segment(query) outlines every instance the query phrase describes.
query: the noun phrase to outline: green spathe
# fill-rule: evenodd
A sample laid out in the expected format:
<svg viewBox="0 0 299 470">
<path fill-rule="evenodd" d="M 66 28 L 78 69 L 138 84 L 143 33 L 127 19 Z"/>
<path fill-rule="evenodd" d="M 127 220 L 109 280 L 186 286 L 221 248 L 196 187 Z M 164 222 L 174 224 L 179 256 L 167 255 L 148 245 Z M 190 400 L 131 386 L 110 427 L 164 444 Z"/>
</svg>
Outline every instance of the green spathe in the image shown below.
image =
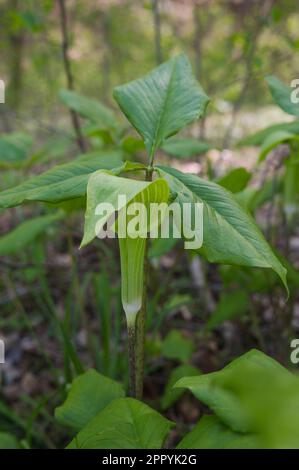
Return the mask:
<svg viewBox="0 0 299 470">
<path fill-rule="evenodd" d="M 87 206 L 85 218 L 84 236 L 81 245 L 83 247 L 92 241 L 100 231 L 104 225 L 117 210 L 119 214 L 119 219 L 123 219 L 120 215 L 125 211 L 127 206 L 135 202 L 139 202 L 143 204 L 147 207 L 152 203 L 166 203 L 169 198 L 169 188 L 165 179 L 159 178 L 151 182 L 136 180 L 115 176 L 109 172 L 100 170 L 92 175 L 89 180 L 87 188 Z M 146 238 L 142 237 L 132 238 L 128 236 L 124 238 L 120 237 L 119 241 L 121 265 L 122 297 L 122 302 L 127 318 L 128 324 L 134 324 L 136 316 L 141 307 L 143 292 L 143 270 L 146 242 Z M 104 216 L 99 219 L 99 214 L 97 209 L 101 203 L 105 204 L 107 209 Z M 130 223 L 129 217 L 126 223 Z"/>
<path fill-rule="evenodd" d="M 159 178 L 151 182 L 137 180 L 115 176 L 112 172 L 99 170 L 93 173 L 89 179 L 87 187 L 87 201 L 85 217 L 84 234 L 81 247 L 87 246 L 99 233 L 101 229 L 109 219 L 116 211 L 119 212 L 131 203 L 136 202 L 141 202 L 147 206 L 150 203 L 167 202 L 169 197 L 169 188 L 165 179 Z M 97 209 L 101 204 L 105 204 L 107 209 L 104 217 L 99 220 L 99 212 Z"/>
</svg>

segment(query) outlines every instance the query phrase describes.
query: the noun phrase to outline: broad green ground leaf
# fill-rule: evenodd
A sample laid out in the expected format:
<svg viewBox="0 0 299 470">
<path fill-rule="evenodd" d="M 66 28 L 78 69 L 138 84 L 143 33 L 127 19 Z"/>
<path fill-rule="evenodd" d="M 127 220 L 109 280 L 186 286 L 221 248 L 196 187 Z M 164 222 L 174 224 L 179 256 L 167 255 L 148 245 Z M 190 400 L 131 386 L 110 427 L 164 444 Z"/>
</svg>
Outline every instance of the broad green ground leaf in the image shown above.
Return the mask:
<svg viewBox="0 0 299 470">
<path fill-rule="evenodd" d="M 295 89 L 286 85 L 282 82 L 275 76 L 267 76 L 266 80 L 268 84 L 273 98 L 277 105 L 287 113 L 295 116 L 299 117 L 299 103 L 293 103 L 291 99 L 292 93 Z"/>
<path fill-rule="evenodd" d="M 20 449 L 20 445 L 17 439 L 11 434 L 4 432 L 0 432 L 0 449 Z"/>
<path fill-rule="evenodd" d="M 192 340 L 186 338 L 177 330 L 171 330 L 167 335 L 162 344 L 162 352 L 163 356 L 169 359 L 173 359 L 185 362 L 189 360 L 194 350 L 194 346 Z"/>
<path fill-rule="evenodd" d="M 55 418 L 62 424 L 73 428 L 77 431 L 81 430 L 92 419 L 109 404 L 115 399 L 124 397 L 125 393 L 123 387 L 119 383 L 104 376 L 92 369 L 91 369 L 75 378 L 68 393 L 66 401 L 55 410 Z"/>
<path fill-rule="evenodd" d="M 6 190 L 0 193 L 0 208 L 6 208 L 16 206 L 28 201 L 58 202 L 77 198 L 85 195 L 88 179 L 90 174 L 101 168 L 109 169 L 121 165 L 121 160 L 122 154 L 117 151 L 111 151 L 109 152 L 94 152 L 81 156 L 69 163 L 56 166 L 49 170 L 24 182 L 17 186 Z"/>
<path fill-rule="evenodd" d="M 297 375 L 293 374 L 271 358 L 258 351 L 252 350 L 234 361 L 221 371 L 204 376 L 181 379 L 178 384 L 185 384 L 197 397 L 211 408 L 222 422 L 236 432 L 252 433 L 258 436 L 258 443 L 260 447 L 273 449 L 294 448 L 299 449 L 299 379 Z"/>
<path fill-rule="evenodd" d="M 186 377 L 179 380 L 175 386 L 187 388 L 200 400 L 208 406 L 218 417 L 224 423 L 236 432 L 257 432 L 272 424 L 274 410 L 273 405 L 282 400 L 288 400 L 288 396 L 281 395 L 282 390 L 296 384 L 295 390 L 298 394 L 299 379 L 273 359 L 258 350 L 252 350 L 233 361 L 222 370 L 208 374 L 195 377 Z"/>
<path fill-rule="evenodd" d="M 113 401 L 85 426 L 72 441 L 68 447 L 71 449 L 77 448 L 82 449 L 160 449 L 163 445 L 166 438 L 173 424 L 157 412 L 145 404 L 132 398 L 120 398 Z"/>
<path fill-rule="evenodd" d="M 185 126 L 203 115 L 209 100 L 192 73 L 190 62 L 185 55 L 179 55 L 161 65 L 145 76 L 114 89 L 114 97 L 127 118 L 143 138 L 148 153 L 151 158 L 154 154 L 156 149 L 162 145 L 165 139 L 169 137 Z"/>
<path fill-rule="evenodd" d="M 162 146 L 162 150 L 168 154 L 177 158 L 191 158 L 199 155 L 206 152 L 212 148 L 212 145 L 206 142 L 193 138 L 179 138 L 173 137 L 165 142 Z"/>
<path fill-rule="evenodd" d="M 22 223 L 14 229 L 4 236 L 0 237 L 0 256 L 9 255 L 19 252 L 21 250 L 26 248 L 26 246 L 34 241 L 34 239 L 47 230 L 48 227 L 52 225 L 63 217 L 62 213 L 58 212 L 58 213 L 51 214 L 33 218 Z"/>
<path fill-rule="evenodd" d="M 178 449 L 255 449 L 260 447 L 260 445 L 258 437 L 252 434 L 243 434 L 232 431 L 229 427 L 225 426 L 216 416 L 205 416 L 200 419 L 199 424 L 196 424 L 192 431 L 185 436 L 177 446 Z"/>
<path fill-rule="evenodd" d="M 261 146 L 265 140 L 268 136 L 279 131 L 290 132 L 288 133 L 299 134 L 299 120 L 295 120 L 295 121 L 284 123 L 275 124 L 260 130 L 240 140 L 237 145 L 240 147 L 245 146 Z"/>
<path fill-rule="evenodd" d="M 83 117 L 88 119 L 94 123 L 104 127 L 113 128 L 117 126 L 117 120 L 113 112 L 108 108 L 99 102 L 93 99 L 88 98 L 77 93 L 76 92 L 63 89 L 59 94 L 60 98 L 64 104 L 74 111 L 75 111 Z"/>
<path fill-rule="evenodd" d="M 219 185 L 190 174 L 184 174 L 179 171 L 169 167 L 157 166 L 168 181 L 171 191 L 177 194 L 177 202 L 198 201 L 204 204 L 203 219 L 203 245 L 199 251 L 211 262 L 217 262 L 231 264 L 269 268 L 273 269 L 280 277 L 286 288 L 286 271 L 274 254 L 253 219 L 237 202 L 232 195 Z"/>
<path fill-rule="evenodd" d="M 245 189 L 252 175 L 245 168 L 239 167 L 241 168 L 236 168 L 230 171 L 225 175 L 221 178 L 217 180 L 218 184 L 233 193 L 237 193 Z"/>
<path fill-rule="evenodd" d="M 192 376 L 196 376 L 200 374 L 199 369 L 191 365 L 187 364 L 183 364 L 173 369 L 171 373 L 167 383 L 165 387 L 164 393 L 161 400 L 161 406 L 163 410 L 167 409 L 180 399 L 180 397 L 184 394 L 184 390 L 177 388 L 173 388 L 173 385 L 181 378 L 188 376 L 188 377 Z"/>
<path fill-rule="evenodd" d="M 266 382 L 268 378 L 262 382 L 263 388 L 260 388 L 254 397 L 249 401 L 249 405 L 253 413 L 259 429 L 264 437 L 265 444 L 268 448 L 281 449 L 299 449 L 299 380 L 297 375 L 292 375 L 292 377 L 281 380 L 278 384 L 269 377 L 270 387 Z M 259 399 L 258 394 L 262 395 L 262 399 Z"/>
<path fill-rule="evenodd" d="M 259 161 L 260 161 L 264 160 L 267 155 L 272 149 L 281 144 L 287 142 L 294 140 L 299 140 L 299 136 L 295 134 L 285 131 L 278 131 L 276 132 L 271 134 L 267 136 L 261 147 L 261 152 L 259 157 Z"/>
<path fill-rule="evenodd" d="M 206 324 L 206 328 L 210 330 L 220 325 L 225 321 L 230 320 L 247 312 L 250 304 L 250 300 L 248 294 L 245 290 L 238 289 L 237 291 L 222 294 L 216 308 L 209 319 Z"/>
</svg>

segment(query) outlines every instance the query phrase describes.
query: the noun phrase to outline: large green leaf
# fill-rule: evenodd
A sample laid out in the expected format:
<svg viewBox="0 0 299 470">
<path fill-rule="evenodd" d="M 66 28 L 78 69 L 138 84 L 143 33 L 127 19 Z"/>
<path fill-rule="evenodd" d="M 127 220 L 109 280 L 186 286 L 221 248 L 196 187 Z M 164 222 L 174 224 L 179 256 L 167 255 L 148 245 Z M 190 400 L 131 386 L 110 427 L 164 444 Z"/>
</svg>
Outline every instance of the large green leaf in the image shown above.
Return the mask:
<svg viewBox="0 0 299 470">
<path fill-rule="evenodd" d="M 267 76 L 266 80 L 268 84 L 273 98 L 277 105 L 287 113 L 295 116 L 299 117 L 299 103 L 292 103 L 291 96 L 294 89 L 286 85 L 280 81 L 277 77 L 273 76 Z"/>
<path fill-rule="evenodd" d="M 0 238 L 0 256 L 13 254 L 23 249 L 50 226 L 55 222 L 59 220 L 63 217 L 62 213 L 58 212 L 58 213 L 37 217 L 26 221 L 22 223 L 13 230 Z"/>
<path fill-rule="evenodd" d="M 193 377 L 179 380 L 178 385 L 184 385 L 191 389 L 195 395 L 212 409 L 220 420 L 237 432 L 255 433 L 259 439 L 259 446 L 267 448 L 299 448 L 299 378 L 283 367 L 273 359 L 258 351 L 252 350 L 234 361 L 222 370 L 205 376 Z"/>
<path fill-rule="evenodd" d="M 194 377 L 186 377 L 179 380 L 175 386 L 187 388 L 200 400 L 212 409 L 215 414 L 228 426 L 237 432 L 258 432 L 270 426 L 273 419 L 273 405 L 281 400 L 287 402 L 291 398 L 290 389 L 295 386 L 294 392 L 298 393 L 299 379 L 293 375 L 276 361 L 257 350 L 252 350 L 236 359 L 220 371 Z"/>
<path fill-rule="evenodd" d="M 204 416 L 194 428 L 191 432 L 187 434 L 177 446 L 178 449 L 252 449 L 259 448 L 260 446 L 258 437 L 252 434 L 243 434 L 232 431 L 229 427 L 225 426 L 216 416 Z"/>
<path fill-rule="evenodd" d="M 83 117 L 88 119 L 94 123 L 104 127 L 114 128 L 118 125 L 117 120 L 113 112 L 108 108 L 99 102 L 93 99 L 88 98 L 77 93 L 76 92 L 63 89 L 60 91 L 59 95 L 64 104 L 74 111 L 75 111 Z"/>
<path fill-rule="evenodd" d="M 72 384 L 65 402 L 55 410 L 55 417 L 61 424 L 69 426 L 79 431 L 93 418 L 110 403 L 115 399 L 124 397 L 125 393 L 123 387 L 117 382 L 100 374 L 94 370 L 91 369 L 75 378 Z"/>
<path fill-rule="evenodd" d="M 212 145 L 206 142 L 193 138 L 178 138 L 174 137 L 166 141 L 162 146 L 162 150 L 168 154 L 177 158 L 190 158 L 201 154 L 206 152 L 212 148 Z"/>
<path fill-rule="evenodd" d="M 113 401 L 92 420 L 84 428 L 73 440 L 67 448 L 94 449 L 157 449 L 161 448 L 173 424 L 157 412 L 145 404 L 132 398 L 121 398 Z"/>
<path fill-rule="evenodd" d="M 273 269 L 280 277 L 286 287 L 286 271 L 274 254 L 252 218 L 237 202 L 232 195 L 219 185 L 190 174 L 184 174 L 172 168 L 159 166 L 160 171 L 168 181 L 171 190 L 177 194 L 176 201 L 181 203 L 198 201 L 203 203 L 204 207 L 203 216 L 203 245 L 200 251 L 210 262 L 216 262 L 248 266 L 253 266 Z"/>
<path fill-rule="evenodd" d="M 16 206 L 26 201 L 58 202 L 85 196 L 88 179 L 90 174 L 101 168 L 110 169 L 121 164 L 121 160 L 122 154 L 117 151 L 109 152 L 94 152 L 81 156 L 69 163 L 57 166 L 14 187 L 6 190 L 0 193 L 0 207 L 5 208 Z"/>
<path fill-rule="evenodd" d="M 165 139 L 204 114 L 207 105 L 209 100 L 193 75 L 190 63 L 186 55 L 179 55 L 161 65 L 145 76 L 114 89 L 114 97 L 127 118 L 143 138 L 149 155 L 153 157 L 156 149 L 160 147 Z"/>
</svg>

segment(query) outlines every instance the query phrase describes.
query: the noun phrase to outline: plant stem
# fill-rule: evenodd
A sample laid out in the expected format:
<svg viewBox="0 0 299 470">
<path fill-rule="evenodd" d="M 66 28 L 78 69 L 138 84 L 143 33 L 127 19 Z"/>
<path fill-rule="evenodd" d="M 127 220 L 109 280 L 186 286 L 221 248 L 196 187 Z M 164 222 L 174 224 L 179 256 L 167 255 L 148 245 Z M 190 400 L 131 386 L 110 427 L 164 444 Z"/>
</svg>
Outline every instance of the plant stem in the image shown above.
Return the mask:
<svg viewBox="0 0 299 470">
<path fill-rule="evenodd" d="M 148 261 L 148 240 L 146 240 L 146 244 L 144 257 L 143 274 L 143 291 L 142 306 L 138 314 L 136 319 L 135 334 L 135 342 L 134 340 L 135 348 L 135 369 L 134 373 L 135 379 L 135 397 L 141 401 L 143 394 L 144 370 L 144 359 L 145 337 L 146 318 L 147 304 L 147 285 L 149 264 Z M 146 181 L 152 181 L 153 168 L 151 165 L 146 172 Z"/>
<path fill-rule="evenodd" d="M 130 396 L 135 397 L 136 397 L 136 357 L 135 359 L 136 350 L 135 352 L 136 346 L 136 319 L 133 324 L 127 324 L 128 340 L 129 365 L 129 373 L 130 377 L 129 378 Z"/>
</svg>

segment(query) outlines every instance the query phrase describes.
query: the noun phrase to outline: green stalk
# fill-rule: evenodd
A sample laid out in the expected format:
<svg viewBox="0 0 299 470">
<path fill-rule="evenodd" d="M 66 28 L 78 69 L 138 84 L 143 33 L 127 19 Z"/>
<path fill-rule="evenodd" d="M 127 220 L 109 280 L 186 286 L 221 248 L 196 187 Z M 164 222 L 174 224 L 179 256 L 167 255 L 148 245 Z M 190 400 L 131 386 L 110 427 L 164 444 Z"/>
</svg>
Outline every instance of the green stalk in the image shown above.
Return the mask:
<svg viewBox="0 0 299 470">
<path fill-rule="evenodd" d="M 130 376 L 130 390 L 132 395 L 138 399 L 142 399 L 143 392 L 144 358 L 147 288 L 148 266 L 148 237 L 147 233 L 140 234 L 135 238 L 128 234 L 121 236 L 121 232 L 119 232 L 119 241 L 121 265 L 121 279 L 122 303 L 127 319 L 129 354 Z M 146 171 L 145 181 L 148 183 L 134 199 L 134 202 L 139 202 L 147 204 L 154 202 L 167 202 L 169 198 L 169 187 L 165 180 L 160 178 L 152 182 L 153 167 L 151 158 L 150 165 Z M 124 223 L 128 223 L 127 218 Z M 149 226 L 146 231 L 150 231 Z"/>
<path fill-rule="evenodd" d="M 135 352 L 136 334 L 136 322 L 135 320 L 134 324 L 127 324 L 128 340 L 129 365 L 129 376 L 130 396 L 135 397 L 136 397 L 136 362 L 135 358 L 136 350 Z"/>
<path fill-rule="evenodd" d="M 147 286 L 149 265 L 148 260 L 148 240 L 147 238 L 145 248 L 143 268 L 143 289 L 142 304 L 141 309 L 137 315 L 136 328 L 136 343 L 135 366 L 135 384 L 136 398 L 141 400 L 143 395 L 144 369 L 144 360 L 145 338 L 146 317 L 147 307 Z M 147 169 L 146 174 L 146 181 L 152 181 L 153 167 L 152 169 L 153 160 L 153 156 L 150 163 L 151 166 Z"/>
<path fill-rule="evenodd" d="M 119 238 L 120 256 L 121 262 L 122 302 L 126 315 L 127 322 L 130 384 L 130 395 L 138 399 L 142 399 L 143 391 L 144 362 L 145 329 L 146 317 L 147 277 L 148 267 L 147 252 L 148 242 L 147 238 L 139 238 L 133 239 L 129 237 L 123 238 Z M 146 181 L 151 181 L 153 169 L 149 168 L 146 173 Z"/>
</svg>

